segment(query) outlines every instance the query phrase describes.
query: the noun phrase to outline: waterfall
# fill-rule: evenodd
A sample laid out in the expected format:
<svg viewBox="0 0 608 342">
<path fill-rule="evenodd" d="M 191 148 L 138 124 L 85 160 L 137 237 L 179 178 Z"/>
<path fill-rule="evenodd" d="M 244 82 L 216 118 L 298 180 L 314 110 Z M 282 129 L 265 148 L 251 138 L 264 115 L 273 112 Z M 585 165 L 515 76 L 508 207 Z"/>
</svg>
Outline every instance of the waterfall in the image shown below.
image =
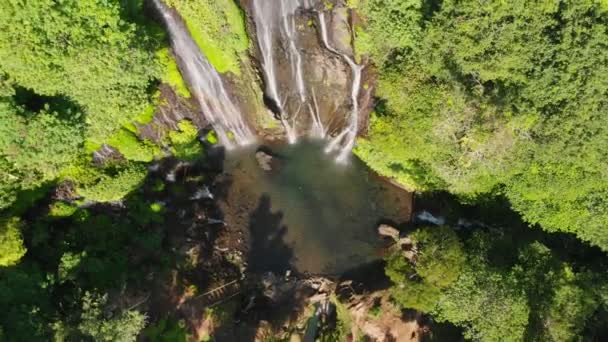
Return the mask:
<svg viewBox="0 0 608 342">
<path fill-rule="evenodd" d="M 296 25 L 297 10 L 307 9 L 317 13 L 322 47 L 345 61 L 352 71 L 352 85 L 350 93 L 351 109 L 347 115 L 344 127 L 327 143 L 326 152 L 338 151 L 337 161 L 345 162 L 354 146 L 359 127 L 358 119 L 360 110 L 358 100 L 360 92 L 362 75 L 362 66 L 356 64 L 353 58 L 346 54 L 335 49 L 329 41 L 326 21 L 324 12 L 315 8 L 320 5 L 318 0 L 253 0 L 253 11 L 258 43 L 261 54 L 261 64 L 266 85 L 265 95 L 272 100 L 279 112 L 281 122 L 284 127 L 290 144 L 296 142 L 298 135 L 297 118 L 303 110 L 308 112 L 311 124 L 310 133 L 314 137 L 325 138 L 328 132 L 321 119 L 314 87 L 308 89 L 305 78 L 303 64 L 303 56 L 298 45 L 298 33 Z M 280 56 L 290 65 L 289 87 L 280 84 L 278 69 Z M 291 108 L 289 114 L 285 104 L 289 101 L 290 92 L 297 92 L 299 99 L 299 105 L 297 109 Z M 284 55 L 277 56 L 280 52 Z"/>
<path fill-rule="evenodd" d="M 326 149 L 326 152 L 330 152 L 341 146 L 337 160 L 345 163 L 355 143 L 358 131 L 359 105 L 358 99 L 360 92 L 363 67 L 356 64 L 354 60 L 348 55 L 333 48 L 329 42 L 327 29 L 325 20 L 325 16 L 323 12 L 319 12 L 318 19 L 321 31 L 321 36 L 324 46 L 330 51 L 342 57 L 347 63 L 352 70 L 353 78 L 351 93 L 352 109 L 349 116 L 348 123 L 340 133 L 331 140 Z"/>
<path fill-rule="evenodd" d="M 308 98 L 303 72 L 302 54 L 298 48 L 297 33 L 295 18 L 297 9 L 301 7 L 300 0 L 281 0 L 277 1 L 259 0 L 253 0 L 253 9 L 258 43 L 262 56 L 262 65 L 266 86 L 266 94 L 274 102 L 279 113 L 281 122 L 285 129 L 289 143 L 297 142 L 298 133 L 296 125 L 296 119 Z M 285 106 L 288 95 L 279 93 L 279 84 L 276 69 L 275 43 L 285 43 L 288 52 L 287 56 L 291 67 L 291 75 L 292 89 L 296 89 L 300 100 L 300 107 L 293 113 L 287 113 Z M 311 6 L 305 2 L 304 8 Z"/>
<path fill-rule="evenodd" d="M 183 24 L 169 8 L 159 0 L 152 0 L 162 17 L 170 35 L 173 49 L 180 62 L 179 67 L 191 90 L 193 95 L 200 105 L 205 118 L 214 128 L 222 145 L 229 149 L 237 145 L 247 145 L 254 142 L 255 137 L 228 93 L 219 74 L 202 53 Z"/>
</svg>

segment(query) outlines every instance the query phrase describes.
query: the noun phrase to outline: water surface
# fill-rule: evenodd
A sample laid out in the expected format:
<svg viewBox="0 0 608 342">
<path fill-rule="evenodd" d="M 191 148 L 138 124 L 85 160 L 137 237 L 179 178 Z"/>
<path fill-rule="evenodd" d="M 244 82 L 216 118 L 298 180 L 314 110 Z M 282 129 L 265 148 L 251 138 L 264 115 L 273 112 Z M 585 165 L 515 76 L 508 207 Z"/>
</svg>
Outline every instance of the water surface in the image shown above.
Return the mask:
<svg viewBox="0 0 608 342">
<path fill-rule="evenodd" d="M 241 229 L 249 234 L 250 251 L 248 257 L 249 269 L 256 272 L 273 271 L 282 272 L 289 269 L 299 272 L 314 274 L 336 275 L 363 265 L 378 259 L 380 250 L 383 243 L 376 231 L 378 223 L 385 220 L 404 222 L 409 219 L 411 208 L 411 195 L 389 183 L 372 172 L 359 160 L 353 156 L 348 166 L 334 162 L 336 156 L 323 153 L 325 142 L 309 142 L 292 145 L 273 146 L 269 149 L 275 154 L 272 171 L 263 171 L 256 161 L 254 149 L 228 153 L 224 165 L 224 174 L 220 176 L 219 185 L 221 189 L 219 199 L 229 229 Z"/>
</svg>

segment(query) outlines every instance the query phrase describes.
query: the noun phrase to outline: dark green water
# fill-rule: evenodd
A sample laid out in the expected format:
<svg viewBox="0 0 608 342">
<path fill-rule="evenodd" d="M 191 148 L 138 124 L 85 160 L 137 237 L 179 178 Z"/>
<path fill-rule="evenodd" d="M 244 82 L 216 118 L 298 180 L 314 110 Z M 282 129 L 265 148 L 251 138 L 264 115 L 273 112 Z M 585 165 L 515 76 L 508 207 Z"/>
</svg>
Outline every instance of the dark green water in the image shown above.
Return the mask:
<svg viewBox="0 0 608 342">
<path fill-rule="evenodd" d="M 272 171 L 263 171 L 255 159 L 255 150 L 247 150 L 229 154 L 224 163 L 224 174 L 220 177 L 223 189 L 220 201 L 229 229 L 241 229 L 249 233 L 250 250 L 248 260 L 250 270 L 259 272 L 292 270 L 314 274 L 336 275 L 379 259 L 382 243 L 375 229 L 381 221 L 405 222 L 409 218 L 411 207 L 411 195 L 382 179 L 369 170 L 360 160 L 353 156 L 348 166 L 334 163 L 334 156 L 324 154 L 322 142 L 302 142 L 295 145 L 270 146 L 274 157 Z"/>
</svg>

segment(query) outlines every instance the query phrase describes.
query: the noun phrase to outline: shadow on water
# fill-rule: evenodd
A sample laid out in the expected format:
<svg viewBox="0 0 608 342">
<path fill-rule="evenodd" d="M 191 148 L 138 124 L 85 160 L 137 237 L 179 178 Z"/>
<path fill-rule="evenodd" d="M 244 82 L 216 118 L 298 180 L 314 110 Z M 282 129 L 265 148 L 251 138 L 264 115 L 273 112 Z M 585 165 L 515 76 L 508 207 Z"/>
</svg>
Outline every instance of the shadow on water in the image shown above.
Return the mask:
<svg viewBox="0 0 608 342">
<path fill-rule="evenodd" d="M 278 145 L 240 151 L 228 155 L 223 172 L 217 182 L 219 204 L 225 214 L 228 226 L 248 232 L 249 246 L 249 270 L 256 272 L 272 271 L 283 274 L 288 269 L 296 273 L 337 276 L 348 270 L 380 259 L 383 242 L 376 231 L 379 222 L 403 223 L 409 219 L 411 208 L 411 195 L 385 181 L 372 172 L 354 155 L 349 165 L 340 165 L 334 162 L 334 155 L 323 153 L 323 143 L 306 141 L 293 145 Z M 255 153 L 264 153 L 271 158 L 271 170 L 262 170 Z"/>
<path fill-rule="evenodd" d="M 260 199 L 257 208 L 251 213 L 249 229 L 251 235 L 250 248 L 247 259 L 250 271 L 261 273 L 272 271 L 282 273 L 293 268 L 292 262 L 294 257 L 292 248 L 284 242 L 289 227 L 282 224 L 283 217 L 283 213 L 279 211 L 273 213 L 271 209 L 271 200 L 269 196 L 265 194 Z"/>
</svg>

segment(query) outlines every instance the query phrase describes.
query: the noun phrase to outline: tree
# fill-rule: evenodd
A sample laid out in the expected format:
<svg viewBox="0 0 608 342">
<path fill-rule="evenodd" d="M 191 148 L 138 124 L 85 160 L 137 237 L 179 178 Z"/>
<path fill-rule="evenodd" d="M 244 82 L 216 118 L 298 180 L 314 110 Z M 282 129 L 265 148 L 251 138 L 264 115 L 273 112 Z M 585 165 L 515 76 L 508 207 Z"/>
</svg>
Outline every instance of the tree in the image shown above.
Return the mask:
<svg viewBox="0 0 608 342">
<path fill-rule="evenodd" d="M 87 115 L 88 136 L 94 142 L 100 144 L 123 124 L 134 120 L 136 116 L 144 111 L 149 102 L 147 90 L 149 83 L 160 75 L 160 65 L 155 55 L 158 43 L 145 31 L 145 27 L 129 22 L 121 1 L 71 0 L 58 2 L 50 0 L 27 2 L 16 0 L 8 0 L 0 3 L 0 68 L 17 84 L 38 94 L 49 96 L 65 95 L 80 105 Z"/>
<path fill-rule="evenodd" d="M 432 314 L 438 321 L 448 321 L 464 329 L 464 336 L 469 339 L 484 341 L 523 341 L 529 324 L 530 309 L 525 289 L 529 285 L 521 285 L 509 266 L 495 267 L 491 259 L 496 252 L 495 248 L 501 244 L 503 239 L 509 242 L 509 237 L 495 232 L 476 231 L 465 240 L 466 261 L 457 280 L 450 285 L 442 294 Z"/>
<path fill-rule="evenodd" d="M 17 171 L 3 156 L 0 156 L 0 210 L 4 209 L 8 207 L 16 200 L 17 194 L 20 188 L 19 185 L 19 179 Z"/>
<path fill-rule="evenodd" d="M 489 270 L 484 264 L 465 267 L 459 279 L 443 293 L 436 307 L 432 312 L 434 317 L 440 321 L 447 321 L 464 328 L 465 338 L 483 341 L 524 341 L 530 310 L 527 303 L 525 294 L 516 290 L 515 279 L 508 276 Z"/>
<path fill-rule="evenodd" d="M 560 261 L 549 248 L 539 242 L 532 242 L 519 250 L 518 263 L 513 269 L 514 275 L 525 288 L 531 310 L 530 319 L 530 327 L 528 331 L 528 338 L 535 340 L 572 340 L 581 335 L 587 321 L 601 304 L 601 299 L 595 288 L 596 277 L 590 272 L 575 272 L 570 264 Z"/>
<path fill-rule="evenodd" d="M 20 219 L 14 216 L 13 218 L 5 219 L 0 218 L 0 266 L 6 267 L 7 266 L 12 266 L 18 263 L 28 250 L 24 246 L 20 228 L 21 224 Z"/>
<path fill-rule="evenodd" d="M 4 329 L 4 336 L 13 341 L 48 341 L 50 332 L 48 324 L 51 310 L 51 295 L 48 288 L 49 282 L 44 272 L 34 265 L 27 263 L 22 263 L 9 269 L 0 269 L 0 307 L 3 311 L 0 315 L 0 324 Z"/>
<path fill-rule="evenodd" d="M 96 202 L 115 202 L 123 199 L 127 195 L 142 184 L 147 174 L 147 169 L 143 164 L 133 163 L 128 163 L 125 165 L 120 165 L 115 169 L 105 170 L 92 168 L 86 171 L 86 176 L 80 179 L 77 190 L 78 194 L 88 200 Z"/>
<path fill-rule="evenodd" d="M 128 310 L 121 312 L 112 318 L 105 318 L 102 310 L 107 301 L 107 295 L 101 296 L 86 292 L 82 301 L 82 309 L 81 322 L 78 327 L 79 331 L 86 336 L 92 337 L 94 341 L 123 342 L 135 342 L 141 330 L 145 327 L 147 319 L 145 315 L 133 310 Z"/>
<path fill-rule="evenodd" d="M 431 312 L 437 303 L 442 290 L 454 282 L 458 277 L 465 261 L 463 246 L 454 232 L 448 227 L 429 227 L 418 229 L 409 236 L 412 241 L 415 254 L 411 260 L 406 259 L 401 250 L 394 251 L 387 259 L 386 274 L 395 285 L 392 292 L 393 298 L 404 307 L 416 309 L 425 312 Z"/>
<path fill-rule="evenodd" d="M 442 189 L 474 201 L 486 194 L 504 194 L 529 223 L 541 225 L 545 230 L 575 233 L 581 239 L 608 250 L 608 206 L 604 164 L 608 157 L 608 118 L 604 114 L 608 106 L 608 57 L 603 51 L 603 44 L 608 38 L 604 25 L 608 19 L 608 8 L 600 2 L 592 0 L 537 3 L 524 0 L 503 2 L 487 1 L 482 3 L 447 0 L 437 6 L 435 1 L 424 1 L 420 6 L 398 1 L 381 2 L 366 0 L 361 8 L 367 18 L 369 39 L 364 38 L 359 51 L 372 56 L 380 71 L 378 93 L 382 100 L 372 121 L 369 137 L 361 142 L 357 152 L 371 167 L 415 190 Z M 403 43 L 403 32 L 416 32 L 414 42 Z M 397 26 L 398 30 L 378 32 L 382 25 Z"/>
<path fill-rule="evenodd" d="M 21 187 L 26 189 L 36 187 L 45 181 L 54 180 L 65 166 L 70 164 L 79 153 L 83 142 L 82 125 L 73 118 L 64 119 L 58 112 L 49 112 L 47 108 L 37 113 L 28 112 L 5 103 L 0 109 L 0 153 L 14 169 L 19 170 L 16 177 L 19 181 Z M 78 116 L 68 110 L 67 115 Z"/>
</svg>

